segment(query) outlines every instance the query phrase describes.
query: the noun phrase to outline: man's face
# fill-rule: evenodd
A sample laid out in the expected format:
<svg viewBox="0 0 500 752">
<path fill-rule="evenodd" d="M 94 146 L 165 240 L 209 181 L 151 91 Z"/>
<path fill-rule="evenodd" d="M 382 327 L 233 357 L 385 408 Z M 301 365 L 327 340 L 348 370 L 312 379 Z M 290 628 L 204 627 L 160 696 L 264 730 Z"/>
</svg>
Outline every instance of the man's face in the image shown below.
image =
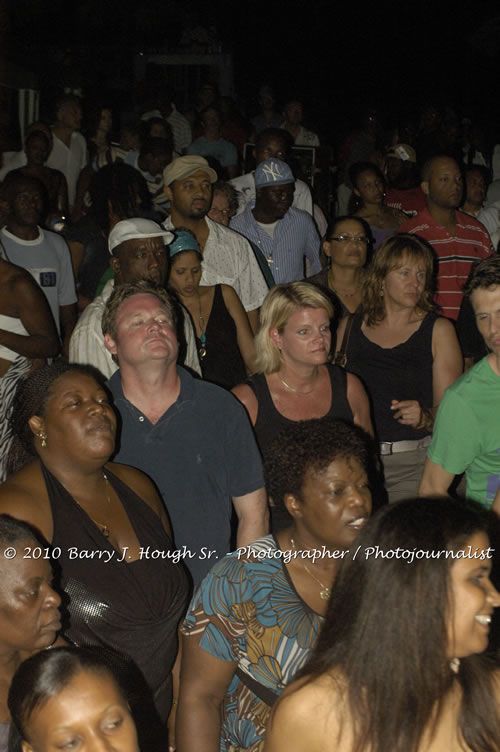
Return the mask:
<svg viewBox="0 0 500 752">
<path fill-rule="evenodd" d="M 154 237 L 152 238 L 145 238 L 131 239 L 124 242 L 115 250 L 115 254 L 111 259 L 111 264 L 120 283 L 130 283 L 144 280 L 151 281 L 163 286 L 165 284 L 167 268 L 167 256 L 163 237 Z"/>
<path fill-rule="evenodd" d="M 164 152 L 166 153 L 156 155 L 150 154 L 145 154 L 146 160 L 146 167 L 148 172 L 153 176 L 161 175 L 163 171 L 172 160 L 172 152 Z"/>
<path fill-rule="evenodd" d="M 270 137 L 261 141 L 255 151 L 256 165 L 265 160 L 271 158 L 277 158 L 283 161 L 287 162 L 288 155 L 284 141 L 280 138 Z"/>
<path fill-rule="evenodd" d="M 23 227 L 34 227 L 40 223 L 43 210 L 43 198 L 39 188 L 33 183 L 27 181 L 18 183 L 13 192 L 10 203 L 10 209 L 11 215 L 16 224 Z"/>
<path fill-rule="evenodd" d="M 186 219 L 200 219 L 206 216 L 210 208 L 212 199 L 212 185 L 206 172 L 202 170 L 198 170 L 190 176 L 183 179 L 174 181 L 171 185 L 165 188 L 166 194 L 170 200 L 175 211 L 182 217 Z"/>
<path fill-rule="evenodd" d="M 292 205 L 295 185 L 293 182 L 289 184 L 262 188 L 257 191 L 257 199 L 260 204 L 274 221 L 282 219 Z"/>
<path fill-rule="evenodd" d="M 303 113 L 302 104 L 296 100 L 292 102 L 288 103 L 285 109 L 285 116 L 288 122 L 298 125 L 302 122 L 303 117 Z"/>
<path fill-rule="evenodd" d="M 218 112 L 214 109 L 207 109 L 203 115 L 203 126 L 207 129 L 214 130 L 220 128 L 220 118 Z"/>
<path fill-rule="evenodd" d="M 75 130 L 79 130 L 81 124 L 82 112 L 80 105 L 76 102 L 72 102 L 70 101 L 61 108 L 58 114 L 59 121 L 66 127 Z"/>
<path fill-rule="evenodd" d="M 113 340 L 110 334 L 106 334 L 104 338 L 106 346 L 110 352 L 118 357 L 121 366 L 126 364 L 132 367 L 155 361 L 176 362 L 178 351 L 178 344 L 174 325 L 167 310 L 161 300 L 154 295 L 148 293 L 134 295 L 124 300 L 116 312 L 116 336 Z"/>
<path fill-rule="evenodd" d="M 484 177 L 480 171 L 468 171 L 466 174 L 466 199 L 473 205 L 482 206 L 486 192 L 486 187 Z"/>
<path fill-rule="evenodd" d="M 456 209 L 459 205 L 462 197 L 463 187 L 463 182 L 461 173 L 457 163 L 451 158 L 443 157 L 435 160 L 432 164 L 429 180 L 422 182 L 422 189 L 431 203 L 440 208 L 451 209 Z"/>
<path fill-rule="evenodd" d="M 26 140 L 25 151 L 28 163 L 36 165 L 43 165 L 48 158 L 50 151 L 49 143 L 43 135 L 34 133 Z"/>
<path fill-rule="evenodd" d="M 487 346 L 497 357 L 500 356 L 500 284 L 485 288 L 476 288 L 471 294 L 470 299 L 475 315 L 478 329 L 482 336 Z"/>
</svg>

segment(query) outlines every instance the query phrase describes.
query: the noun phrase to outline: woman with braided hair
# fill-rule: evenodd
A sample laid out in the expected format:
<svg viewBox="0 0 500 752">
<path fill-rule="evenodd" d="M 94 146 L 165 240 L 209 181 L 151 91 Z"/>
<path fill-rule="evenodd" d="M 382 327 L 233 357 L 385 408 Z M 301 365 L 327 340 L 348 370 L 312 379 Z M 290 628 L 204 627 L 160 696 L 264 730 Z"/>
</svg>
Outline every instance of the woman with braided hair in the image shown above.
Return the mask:
<svg viewBox="0 0 500 752">
<path fill-rule="evenodd" d="M 187 592 L 187 580 L 181 565 L 173 563 L 168 553 L 171 548 L 171 533 L 165 510 L 152 483 L 145 475 L 130 467 L 108 462 L 115 448 L 116 418 L 105 391 L 93 368 L 56 362 L 33 373 L 20 386 L 15 397 L 12 422 L 15 439 L 13 458 L 19 468 L 0 488 L 0 512 L 32 524 L 53 547 L 61 573 L 61 585 L 69 599 L 70 624 L 65 633 L 74 644 L 96 645 L 113 650 L 136 663 L 146 681 L 149 694 L 154 696 L 157 715 L 165 723 L 170 710 L 172 697 L 171 672 L 177 653 L 177 625 L 184 611 Z M 165 557 L 153 559 L 140 555 L 147 548 L 165 552 Z"/>
</svg>

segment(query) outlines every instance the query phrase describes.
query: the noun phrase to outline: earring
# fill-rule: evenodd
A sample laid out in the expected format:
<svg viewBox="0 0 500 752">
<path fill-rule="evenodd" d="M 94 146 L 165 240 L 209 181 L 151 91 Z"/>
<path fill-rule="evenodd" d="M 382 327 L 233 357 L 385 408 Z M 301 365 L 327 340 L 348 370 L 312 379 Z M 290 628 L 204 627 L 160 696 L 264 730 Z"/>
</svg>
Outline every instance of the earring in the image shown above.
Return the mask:
<svg viewBox="0 0 500 752">
<path fill-rule="evenodd" d="M 459 674 L 460 664 L 460 658 L 456 657 L 450 660 L 450 667 L 451 671 L 455 674 Z"/>
<path fill-rule="evenodd" d="M 47 444 L 46 438 L 47 438 L 46 434 L 44 432 L 40 432 L 38 435 L 38 436 L 41 440 L 41 444 L 42 448 L 46 448 Z"/>
</svg>

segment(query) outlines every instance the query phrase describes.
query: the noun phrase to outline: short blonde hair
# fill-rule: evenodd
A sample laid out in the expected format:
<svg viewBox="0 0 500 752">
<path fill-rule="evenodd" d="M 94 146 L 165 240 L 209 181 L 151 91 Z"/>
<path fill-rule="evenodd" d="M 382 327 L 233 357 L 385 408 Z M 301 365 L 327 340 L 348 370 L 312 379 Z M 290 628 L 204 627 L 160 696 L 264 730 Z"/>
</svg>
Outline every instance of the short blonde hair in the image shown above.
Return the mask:
<svg viewBox="0 0 500 752">
<path fill-rule="evenodd" d="M 257 359 L 256 363 L 258 372 L 268 374 L 278 371 L 280 366 L 280 352 L 270 337 L 270 330 L 275 328 L 281 335 L 289 318 L 299 308 L 325 309 L 331 320 L 334 314 L 333 306 L 327 296 L 314 285 L 304 281 L 275 285 L 268 293 L 262 305 L 260 312 L 260 327 L 255 339 Z"/>
<path fill-rule="evenodd" d="M 433 303 L 434 281 L 434 269 L 435 257 L 431 246 L 424 240 L 415 235 L 400 233 L 385 239 L 377 249 L 369 266 L 363 284 L 363 312 L 367 325 L 371 326 L 383 320 L 386 314 L 383 294 L 383 282 L 389 272 L 402 266 L 406 260 L 413 262 L 421 262 L 425 265 L 426 275 L 424 290 L 420 299 L 416 304 L 416 308 L 424 313 L 432 312 L 435 307 Z"/>
</svg>

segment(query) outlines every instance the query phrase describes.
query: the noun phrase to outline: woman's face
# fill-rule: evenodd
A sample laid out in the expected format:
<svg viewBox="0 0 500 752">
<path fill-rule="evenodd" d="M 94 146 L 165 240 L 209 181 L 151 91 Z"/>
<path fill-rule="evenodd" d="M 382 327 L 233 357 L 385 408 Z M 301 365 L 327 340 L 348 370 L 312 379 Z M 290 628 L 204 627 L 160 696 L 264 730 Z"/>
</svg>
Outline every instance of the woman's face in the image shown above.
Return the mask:
<svg viewBox="0 0 500 752">
<path fill-rule="evenodd" d="M 384 184 L 380 177 L 374 171 L 368 170 L 364 170 L 358 177 L 356 186 L 354 189 L 354 193 L 361 198 L 363 205 L 370 204 L 378 204 L 382 203 L 384 192 Z"/>
<path fill-rule="evenodd" d="M 61 626 L 59 609 L 61 602 L 59 595 L 52 589 L 53 574 L 50 562 L 43 558 L 34 558 L 33 549 L 40 549 L 39 544 L 30 538 L 7 546 L 3 546 L 0 555 L 0 654 L 7 654 L 11 652 L 41 650 L 52 645 Z"/>
<path fill-rule="evenodd" d="M 335 458 L 322 472 L 312 469 L 306 472 L 300 498 L 295 501 L 295 522 L 299 539 L 302 545 L 319 547 L 324 545 L 331 550 L 341 550 L 349 548 L 366 522 L 371 513 L 371 494 L 368 484 L 368 479 L 365 469 L 355 457 L 343 458 Z"/>
<path fill-rule="evenodd" d="M 158 138 L 167 139 L 168 135 L 166 127 L 161 123 L 152 123 L 150 129 L 149 136 L 152 138 Z"/>
<path fill-rule="evenodd" d="M 330 257 L 333 266 L 346 267 L 362 267 L 366 262 L 368 240 L 363 225 L 354 219 L 350 219 L 341 221 L 335 226 L 330 239 L 323 242 L 323 250 L 326 256 Z"/>
<path fill-rule="evenodd" d="M 81 670 L 74 677 L 66 687 L 43 704 L 35 708 L 27 724 L 26 733 L 29 741 L 23 743 L 23 752 L 59 752 L 64 749 L 73 752 L 135 752 L 139 750 L 135 725 L 128 706 L 110 675 Z"/>
<path fill-rule="evenodd" d="M 448 625 L 449 658 L 462 657 L 483 652 L 487 648 L 490 623 L 494 609 L 500 605 L 500 595 L 491 582 L 490 577 L 492 563 L 490 543 L 486 534 L 478 531 L 467 542 L 462 550 L 463 554 L 462 558 L 455 558 L 450 568 L 450 606 L 451 618 Z"/>
<path fill-rule="evenodd" d="M 300 307 L 291 315 L 286 323 L 281 335 L 276 328 L 271 328 L 270 335 L 274 343 L 281 351 L 281 355 L 284 362 L 290 361 L 299 364 L 319 365 L 325 363 L 329 352 L 331 343 L 330 320 L 327 311 L 321 308 Z"/>
<path fill-rule="evenodd" d="M 197 253 L 193 251 L 186 251 L 174 257 L 171 266 L 169 281 L 170 285 L 179 295 L 188 297 L 197 295 L 201 276 L 201 262 Z"/>
<path fill-rule="evenodd" d="M 39 450 L 67 458 L 74 457 L 78 463 L 88 458 L 101 459 L 103 463 L 108 460 L 114 449 L 116 426 L 116 416 L 110 404 L 106 393 L 93 377 L 84 373 L 68 371 L 56 379 L 51 386 L 43 417 L 35 416 L 30 419 L 30 427 L 36 436 L 40 431 L 46 434 L 46 449 Z"/>
<path fill-rule="evenodd" d="M 97 129 L 103 131 L 108 134 L 112 127 L 112 113 L 110 109 L 105 108 L 101 112 L 101 116 L 100 121 Z"/>
<path fill-rule="evenodd" d="M 406 308 L 412 309 L 419 303 L 425 288 L 427 273 L 426 264 L 422 261 L 418 260 L 414 260 L 408 257 L 403 257 L 401 265 L 392 269 L 387 273 L 383 283 L 384 300 L 386 304 L 391 304 L 401 309 Z"/>
</svg>

